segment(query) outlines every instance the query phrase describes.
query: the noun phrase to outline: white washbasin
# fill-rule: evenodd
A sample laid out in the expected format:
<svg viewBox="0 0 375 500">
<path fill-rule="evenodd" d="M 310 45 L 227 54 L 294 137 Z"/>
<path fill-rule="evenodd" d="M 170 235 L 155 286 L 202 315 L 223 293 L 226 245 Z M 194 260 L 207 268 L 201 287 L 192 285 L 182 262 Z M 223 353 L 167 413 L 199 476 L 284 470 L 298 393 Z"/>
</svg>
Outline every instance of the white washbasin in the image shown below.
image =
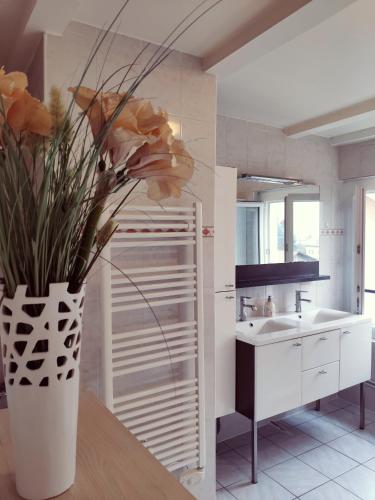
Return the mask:
<svg viewBox="0 0 375 500">
<path fill-rule="evenodd" d="M 322 309 L 307 311 L 293 315 L 293 318 L 298 319 L 303 322 L 316 325 L 317 324 L 330 322 L 340 320 L 354 315 L 348 312 L 331 309 L 322 308 Z"/>
<path fill-rule="evenodd" d="M 282 317 L 280 318 L 258 318 L 251 320 L 239 322 L 236 323 L 236 332 L 243 335 L 248 335 L 252 336 L 254 335 L 281 332 L 297 328 L 299 324 L 297 320 L 290 318 Z"/>
</svg>

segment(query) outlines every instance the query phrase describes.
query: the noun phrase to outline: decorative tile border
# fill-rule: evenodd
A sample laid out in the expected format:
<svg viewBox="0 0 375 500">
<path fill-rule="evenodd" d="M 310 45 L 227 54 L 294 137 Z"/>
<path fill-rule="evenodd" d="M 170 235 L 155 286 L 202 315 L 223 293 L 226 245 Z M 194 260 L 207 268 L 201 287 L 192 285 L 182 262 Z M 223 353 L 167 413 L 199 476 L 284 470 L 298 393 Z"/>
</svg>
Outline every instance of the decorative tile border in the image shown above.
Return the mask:
<svg viewBox="0 0 375 500">
<path fill-rule="evenodd" d="M 205 237 L 214 237 L 214 226 L 203 226 L 202 231 L 202 236 Z"/>
<path fill-rule="evenodd" d="M 322 229 L 320 230 L 320 234 L 323 236 L 342 236 L 344 233 L 344 229 L 336 229 L 332 228 L 330 229 Z"/>
</svg>

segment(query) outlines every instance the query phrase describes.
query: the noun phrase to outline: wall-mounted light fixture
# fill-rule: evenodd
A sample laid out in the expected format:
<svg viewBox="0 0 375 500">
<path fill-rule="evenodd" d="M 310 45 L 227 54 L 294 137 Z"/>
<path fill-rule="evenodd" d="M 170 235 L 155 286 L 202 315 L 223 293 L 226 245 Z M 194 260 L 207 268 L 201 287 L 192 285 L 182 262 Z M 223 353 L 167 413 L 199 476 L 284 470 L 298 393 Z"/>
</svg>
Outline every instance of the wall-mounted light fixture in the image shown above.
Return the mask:
<svg viewBox="0 0 375 500">
<path fill-rule="evenodd" d="M 173 134 L 176 139 L 181 139 L 182 137 L 182 129 L 181 122 L 177 120 L 172 118 L 171 120 L 171 117 L 168 121 L 168 123 L 172 130 Z"/>
<path fill-rule="evenodd" d="M 238 180 L 258 182 L 260 183 L 279 184 L 290 186 L 302 185 L 303 181 L 299 179 L 285 178 L 281 178 L 269 176 L 256 175 L 250 174 L 242 174 L 238 176 Z"/>
</svg>

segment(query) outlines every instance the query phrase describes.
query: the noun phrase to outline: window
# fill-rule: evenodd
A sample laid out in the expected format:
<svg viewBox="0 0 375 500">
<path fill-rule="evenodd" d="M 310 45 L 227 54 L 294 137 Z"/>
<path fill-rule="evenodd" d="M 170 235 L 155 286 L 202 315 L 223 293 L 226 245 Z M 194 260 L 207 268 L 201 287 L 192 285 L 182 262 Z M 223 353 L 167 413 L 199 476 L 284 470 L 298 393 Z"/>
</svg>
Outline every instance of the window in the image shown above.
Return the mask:
<svg viewBox="0 0 375 500">
<path fill-rule="evenodd" d="M 246 203 L 241 202 L 237 204 L 236 237 L 236 265 L 264 264 L 263 237 L 263 203 L 250 202 Z"/>
<path fill-rule="evenodd" d="M 268 215 L 269 222 L 268 227 L 268 240 L 267 263 L 280 263 L 284 262 L 284 252 L 285 230 L 285 212 L 284 201 L 278 201 L 276 202 L 269 202 Z"/>
<path fill-rule="evenodd" d="M 304 262 L 319 261 L 320 216 L 320 208 L 319 195 L 305 194 L 307 195 L 288 195 L 286 198 L 286 218 L 287 222 L 286 235 L 286 262 Z"/>
</svg>

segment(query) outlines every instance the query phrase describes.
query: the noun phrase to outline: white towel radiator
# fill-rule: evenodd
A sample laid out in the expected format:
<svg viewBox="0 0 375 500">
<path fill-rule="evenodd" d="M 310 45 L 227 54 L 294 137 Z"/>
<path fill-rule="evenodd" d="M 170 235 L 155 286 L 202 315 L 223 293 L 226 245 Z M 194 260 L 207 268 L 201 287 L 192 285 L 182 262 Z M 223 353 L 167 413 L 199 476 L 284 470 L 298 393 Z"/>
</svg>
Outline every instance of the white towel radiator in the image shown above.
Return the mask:
<svg viewBox="0 0 375 500">
<path fill-rule="evenodd" d="M 104 324 L 103 353 L 103 386 L 106 405 L 114 414 L 154 455 L 170 472 L 190 468 L 203 470 L 205 460 L 203 337 L 202 253 L 201 203 L 190 206 L 127 206 L 115 216 L 119 226 L 103 256 L 106 260 L 102 267 L 102 280 L 101 287 Z"/>
</svg>

